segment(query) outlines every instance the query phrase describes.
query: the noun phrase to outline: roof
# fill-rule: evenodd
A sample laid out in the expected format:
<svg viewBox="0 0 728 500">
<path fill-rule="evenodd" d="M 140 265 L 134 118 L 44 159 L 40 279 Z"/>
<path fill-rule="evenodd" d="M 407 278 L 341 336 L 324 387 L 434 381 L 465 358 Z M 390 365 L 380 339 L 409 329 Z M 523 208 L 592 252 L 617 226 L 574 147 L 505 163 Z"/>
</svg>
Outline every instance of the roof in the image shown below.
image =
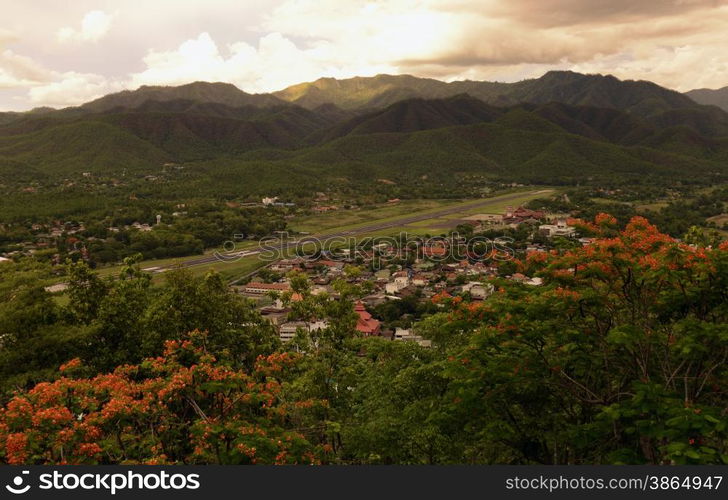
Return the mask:
<svg viewBox="0 0 728 500">
<path fill-rule="evenodd" d="M 372 317 L 370 313 L 367 312 L 364 304 L 359 300 L 355 305 L 354 309 L 359 317 L 356 326 L 356 330 L 366 335 L 379 335 L 381 326 L 380 322 Z"/>
<path fill-rule="evenodd" d="M 251 282 L 244 286 L 247 288 L 254 288 L 272 290 L 288 290 L 291 286 L 287 283 L 269 283 L 255 282 Z"/>
<path fill-rule="evenodd" d="M 320 265 L 330 267 L 337 267 L 342 266 L 343 263 L 330 260 L 322 259 L 315 262 L 316 265 Z"/>
<path fill-rule="evenodd" d="M 447 251 L 447 249 L 443 247 L 437 246 L 433 246 L 431 247 L 427 247 L 423 248 L 423 255 L 428 256 L 442 256 L 446 255 Z"/>
</svg>

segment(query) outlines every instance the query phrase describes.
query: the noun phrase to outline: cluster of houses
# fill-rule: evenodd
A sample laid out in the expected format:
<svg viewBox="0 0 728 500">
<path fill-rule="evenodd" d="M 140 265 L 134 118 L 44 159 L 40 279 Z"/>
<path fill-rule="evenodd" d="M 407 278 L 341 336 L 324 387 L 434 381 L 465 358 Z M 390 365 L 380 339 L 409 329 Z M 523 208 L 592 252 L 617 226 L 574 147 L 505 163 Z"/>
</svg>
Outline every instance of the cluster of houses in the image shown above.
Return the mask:
<svg viewBox="0 0 728 500">
<path fill-rule="evenodd" d="M 33 255 L 40 251 L 55 248 L 58 240 L 62 238 L 66 238 L 66 242 L 72 245 L 74 242 L 78 241 L 75 235 L 85 230 L 84 224 L 75 222 L 65 222 L 56 220 L 49 224 L 42 224 L 34 223 L 30 227 L 32 238 L 18 243 L 15 250 L 9 251 L 3 255 L 7 259 L 21 255 Z M 0 231 L 6 228 L 2 225 L 0 225 Z"/>
<path fill-rule="evenodd" d="M 15 249 L 4 254 L 5 258 L 24 255 L 33 255 L 40 251 L 56 248 L 60 243 L 77 249 L 83 258 L 88 260 L 89 256 L 85 245 L 80 243 L 82 238 L 86 243 L 99 239 L 93 236 L 80 236 L 86 229 L 84 223 L 80 222 L 55 220 L 48 224 L 33 223 L 29 228 L 32 238 L 18 243 Z M 111 226 L 106 229 L 112 233 L 117 233 L 122 230 L 136 230 L 142 232 L 147 232 L 152 230 L 154 226 L 162 223 L 162 216 L 157 214 L 155 225 L 136 221 L 123 227 Z M 60 255 L 55 255 L 51 261 L 55 264 L 61 264 Z M 0 224 L 0 230 L 4 229 Z"/>
<path fill-rule="evenodd" d="M 474 226 L 474 232 L 508 227 L 511 228 L 516 228 L 523 224 L 529 224 L 538 227 L 538 233 L 548 238 L 559 237 L 575 237 L 576 229 L 566 224 L 568 214 L 548 214 L 543 211 L 537 210 L 531 210 L 523 207 L 519 207 L 515 209 L 509 206 L 503 214 L 489 213 L 472 215 L 463 219 L 465 223 L 469 223 Z"/>
<path fill-rule="evenodd" d="M 386 302 L 407 300 L 430 301 L 436 295 L 452 296 L 459 295 L 470 301 L 486 301 L 495 291 L 489 280 L 500 273 L 500 260 L 476 255 L 461 236 L 454 235 L 449 238 L 407 241 L 372 242 L 362 247 L 340 248 L 318 254 L 316 258 L 308 257 L 283 258 L 266 266 L 268 272 L 263 280 L 260 274 L 247 284 L 235 286 L 238 292 L 256 301 L 260 312 L 277 330 L 282 342 L 290 342 L 301 331 L 314 332 L 328 327 L 325 320 L 301 321 L 293 312 L 293 303 L 303 300 L 302 296 L 293 292 L 290 281 L 286 276 L 293 271 L 308 278 L 309 292 L 314 295 L 324 294 L 332 300 L 338 300 L 338 294 L 332 285 L 337 278 L 359 286 L 367 292 L 355 303 L 354 312 L 357 316 L 356 329 L 361 335 L 383 337 L 395 341 L 411 341 L 427 347 L 431 344 L 410 328 L 390 327 L 384 324 L 372 314 L 374 308 Z M 476 232 L 499 227 L 517 227 L 523 223 L 533 226 L 533 234 L 537 233 L 547 238 L 562 237 L 568 238 L 575 237 L 575 229 L 567 224 L 565 216 L 552 216 L 541 211 L 510 207 L 502 214 L 480 214 L 468 217 L 462 220 L 471 224 Z M 36 226 L 32 228 L 40 235 L 47 234 L 49 240 L 70 235 L 84 230 L 83 225 L 57 222 L 50 227 Z M 506 278 L 531 286 L 542 285 L 540 278 L 514 273 Z M 549 250 L 543 243 L 529 243 L 526 252 L 541 252 Z M 135 223 L 131 226 L 141 231 L 151 230 L 152 225 Z M 279 203 L 276 198 L 263 198 L 263 204 L 269 206 Z M 157 216 L 157 224 L 161 224 L 161 217 Z M 354 268 L 346 266 L 356 266 L 356 272 L 349 272 Z"/>
<path fill-rule="evenodd" d="M 400 341 L 413 341 L 429 346 L 429 341 L 422 338 L 410 329 L 399 328 L 387 329 L 369 312 L 372 308 L 387 301 L 403 299 L 414 296 L 418 300 L 430 300 L 437 294 L 453 295 L 464 294 L 472 301 L 486 300 L 494 291 L 494 286 L 485 280 L 497 274 L 498 268 L 494 263 L 474 262 L 466 259 L 456 262 L 436 263 L 425 257 L 416 259 L 411 267 L 393 266 L 398 269 L 361 270 L 351 277 L 346 273 L 345 266 L 353 262 L 353 258 L 346 258 L 342 260 L 298 258 L 281 260 L 270 266 L 269 270 L 281 276 L 293 271 L 307 275 L 309 282 L 309 292 L 313 295 L 326 294 L 334 301 L 340 296 L 332 286 L 332 281 L 338 278 L 356 284 L 367 282 L 368 295 L 364 296 L 355 304 L 354 311 L 358 316 L 356 329 L 362 336 L 378 336 Z M 325 321 L 309 321 L 291 320 L 292 304 L 303 299 L 293 291 L 287 278 L 280 278 L 277 282 L 268 283 L 256 280 L 236 287 L 241 294 L 258 301 L 260 313 L 276 327 L 283 342 L 287 342 L 294 338 L 299 329 L 310 332 L 328 327 Z M 520 275 L 514 275 L 512 279 L 536 286 L 541 283 L 536 279 L 525 279 Z M 285 295 L 290 299 L 285 303 L 278 295 Z"/>
<path fill-rule="evenodd" d="M 499 260 L 485 259 L 468 252 L 453 251 L 455 246 L 465 241 L 452 238 L 395 245 L 388 243 L 373 244 L 365 248 L 345 248 L 324 252 L 316 258 L 306 257 L 284 258 L 266 267 L 277 281 L 267 283 L 257 277 L 247 284 L 236 287 L 240 293 L 258 301 L 260 313 L 276 327 L 283 342 L 288 342 L 301 330 L 311 332 L 328 327 L 325 321 L 302 321 L 293 319 L 291 303 L 302 300 L 301 296 L 292 292 L 290 284 L 285 276 L 293 270 L 309 279 L 309 290 L 312 295 L 325 293 L 333 301 L 339 296 L 332 286 L 334 280 L 341 279 L 354 284 L 366 284 L 367 293 L 355 305 L 354 311 L 358 317 L 356 329 L 362 336 L 379 336 L 398 341 L 412 341 L 429 346 L 429 341 L 419 336 L 412 329 L 399 327 L 389 328 L 371 314 L 373 309 L 384 302 L 409 299 L 428 301 L 438 294 L 461 295 L 471 301 L 485 301 L 495 292 L 489 279 L 499 274 Z M 576 237 L 574 228 L 566 224 L 566 216 L 552 216 L 542 212 L 520 207 L 514 210 L 509 208 L 502 214 L 480 214 L 466 219 L 474 222 L 478 230 L 496 227 L 516 227 L 521 224 L 532 224 L 535 232 L 546 237 Z M 527 276 L 516 272 L 506 278 L 530 286 L 541 286 L 541 278 Z M 527 252 L 543 252 L 549 250 L 547 245 L 531 242 L 526 248 Z M 357 265 L 357 273 L 347 273 L 347 265 Z M 286 293 L 290 300 L 284 303 L 277 295 Z"/>
</svg>

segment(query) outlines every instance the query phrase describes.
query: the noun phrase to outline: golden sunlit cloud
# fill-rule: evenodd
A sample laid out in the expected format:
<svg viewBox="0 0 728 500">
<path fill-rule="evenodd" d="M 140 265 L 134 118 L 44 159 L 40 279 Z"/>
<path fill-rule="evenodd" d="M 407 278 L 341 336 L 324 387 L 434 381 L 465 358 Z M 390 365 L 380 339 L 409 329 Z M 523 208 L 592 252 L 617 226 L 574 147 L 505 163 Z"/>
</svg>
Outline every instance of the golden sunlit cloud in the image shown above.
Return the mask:
<svg viewBox="0 0 728 500">
<path fill-rule="evenodd" d="M 46 2 L 42 17 L 30 3 L 17 2 L 0 23 L 0 108 L 26 109 L 38 105 L 64 106 L 78 104 L 108 92 L 145 85 L 176 85 L 198 80 L 230 82 L 249 92 L 268 92 L 321 77 L 371 76 L 380 73 L 411 74 L 448 80 L 463 79 L 511 81 L 538 76 L 551 69 L 607 73 L 626 79 L 646 79 L 682 91 L 698 87 L 728 86 L 728 30 L 728 0 L 654 0 L 650 1 L 552 0 L 274 0 L 270 2 L 169 0 L 141 3 L 116 0 L 80 0 L 69 9 L 56 2 Z"/>
<path fill-rule="evenodd" d="M 64 27 L 58 30 L 58 40 L 62 42 L 71 41 L 90 41 L 95 42 L 102 38 L 110 30 L 113 16 L 102 11 L 97 10 L 89 12 L 83 17 L 80 30 L 77 30 L 71 27 Z"/>
</svg>

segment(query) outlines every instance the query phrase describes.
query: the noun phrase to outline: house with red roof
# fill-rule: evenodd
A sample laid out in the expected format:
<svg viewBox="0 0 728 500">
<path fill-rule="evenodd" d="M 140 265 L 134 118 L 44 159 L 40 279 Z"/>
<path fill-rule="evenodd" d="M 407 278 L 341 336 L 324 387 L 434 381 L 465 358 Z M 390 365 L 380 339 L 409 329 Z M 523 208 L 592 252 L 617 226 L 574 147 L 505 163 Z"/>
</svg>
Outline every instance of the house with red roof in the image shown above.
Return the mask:
<svg viewBox="0 0 728 500">
<path fill-rule="evenodd" d="M 442 257 L 446 256 L 447 252 L 447 248 L 440 246 L 428 246 L 423 248 L 422 249 L 422 255 L 425 257 Z"/>
<path fill-rule="evenodd" d="M 355 311 L 359 317 L 356 326 L 356 330 L 363 334 L 365 336 L 381 336 L 381 326 L 380 321 L 374 319 L 366 309 L 364 305 L 360 300 L 355 305 Z"/>
</svg>

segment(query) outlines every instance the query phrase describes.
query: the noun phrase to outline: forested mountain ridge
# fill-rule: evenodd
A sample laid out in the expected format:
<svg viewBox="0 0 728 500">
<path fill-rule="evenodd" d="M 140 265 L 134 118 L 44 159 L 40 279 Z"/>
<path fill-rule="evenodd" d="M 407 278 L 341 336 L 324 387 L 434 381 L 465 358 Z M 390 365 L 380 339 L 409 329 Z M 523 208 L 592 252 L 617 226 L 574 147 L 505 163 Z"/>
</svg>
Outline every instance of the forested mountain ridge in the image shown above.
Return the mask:
<svg viewBox="0 0 728 500">
<path fill-rule="evenodd" d="M 240 107 L 244 106 L 265 107 L 283 104 L 283 101 L 269 94 L 249 94 L 228 83 L 193 82 L 188 84 L 174 87 L 166 86 L 143 86 L 133 91 L 127 90 L 102 97 L 81 106 L 84 111 L 95 112 L 100 112 L 112 110 L 116 108 L 136 108 L 148 101 L 164 102 L 179 100 L 187 100 L 199 102 L 223 104 L 230 107 Z"/>
<path fill-rule="evenodd" d="M 717 106 L 728 112 L 728 86 L 718 89 L 709 89 L 705 88 L 701 89 L 696 89 L 686 92 L 687 97 L 688 96 L 696 102 L 700 104 Z"/>
<path fill-rule="evenodd" d="M 622 81 L 610 75 L 588 75 L 567 71 L 549 71 L 540 78 L 511 83 L 476 81 L 456 81 L 448 83 L 437 80 L 404 75 L 382 75 L 344 79 L 322 78 L 313 82 L 298 84 L 272 94 L 282 99 L 311 108 L 326 103 L 332 103 L 343 108 L 379 108 L 407 98 L 444 98 L 466 93 L 489 104 L 500 106 L 524 103 L 538 103 L 559 102 L 576 105 L 585 105 L 626 110 L 647 114 L 670 109 L 676 109 L 697 106 L 693 100 L 678 92 L 661 87 L 651 82 L 626 80 Z"/>
<path fill-rule="evenodd" d="M 403 182 L 414 176 L 432 178 L 472 174 L 509 181 L 575 183 L 606 176 L 665 176 L 674 180 L 709 183 L 726 176 L 725 161 L 728 157 L 728 114 L 713 106 L 702 106 L 683 95 L 648 82 L 620 81 L 615 77 L 551 71 L 540 78 L 511 84 L 484 82 L 446 82 L 403 75 L 340 80 L 324 79 L 271 94 L 248 94 L 229 84 L 197 82 L 177 87 L 147 87 L 106 96 L 75 108 L 2 114 L 0 124 L 0 181 L 64 177 L 82 172 L 114 173 L 123 170 L 152 174 L 167 162 L 226 162 L 227 175 L 237 175 L 243 193 L 255 192 L 262 168 L 276 177 L 284 188 L 301 170 L 324 181 L 334 178 L 360 182 L 390 171 Z M 214 174 L 217 165 L 204 170 Z"/>
</svg>

